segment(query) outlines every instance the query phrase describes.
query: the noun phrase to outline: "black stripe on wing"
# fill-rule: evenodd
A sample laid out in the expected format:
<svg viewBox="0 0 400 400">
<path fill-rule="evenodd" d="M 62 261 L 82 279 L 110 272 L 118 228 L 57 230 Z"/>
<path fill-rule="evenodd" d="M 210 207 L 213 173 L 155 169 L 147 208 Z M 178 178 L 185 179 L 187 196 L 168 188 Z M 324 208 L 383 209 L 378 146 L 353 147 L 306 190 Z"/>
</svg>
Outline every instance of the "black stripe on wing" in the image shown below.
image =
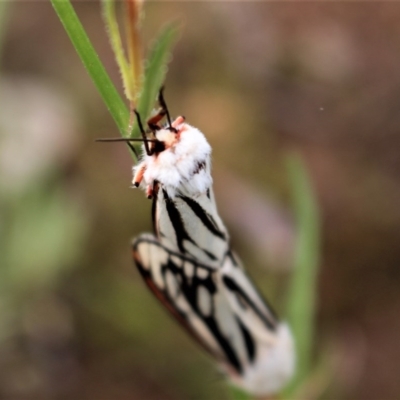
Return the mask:
<svg viewBox="0 0 400 400">
<path fill-rule="evenodd" d="M 197 243 L 190 237 L 184 225 L 182 217 L 173 200 L 170 198 L 165 190 L 163 190 L 164 199 L 168 216 L 174 229 L 176 235 L 177 243 L 179 249 L 181 253 L 186 253 L 186 249 L 184 247 L 184 241 L 186 240 L 193 244 L 201 250 L 212 260 L 216 260 L 216 257 L 211 253 L 205 249 L 199 247 Z"/>
<path fill-rule="evenodd" d="M 243 368 L 238 355 L 228 339 L 224 334 L 215 315 L 215 307 L 214 296 L 218 294 L 216 283 L 215 270 L 179 253 L 171 251 L 163 246 L 154 238 L 147 236 L 141 236 L 133 244 L 133 257 L 140 272 L 146 283 L 153 293 L 189 334 L 197 340 L 201 346 L 218 359 L 222 359 L 233 367 L 237 373 L 241 373 Z M 199 318 L 220 349 L 220 355 L 208 344 L 206 339 L 190 323 L 191 318 Z M 248 331 L 238 322 L 250 359 L 254 358 L 252 346 L 252 340 Z M 199 303 L 200 290 L 205 290 L 210 297 L 211 307 L 206 316 Z M 179 289 L 175 291 L 175 296 L 170 295 L 172 290 L 168 290 L 167 274 L 172 274 Z M 190 306 L 190 310 L 179 309 L 179 296 L 183 296 L 186 302 Z M 163 281 L 163 287 L 158 286 L 153 275 L 154 271 L 161 274 Z M 194 272 L 190 276 L 185 273 L 184 265 L 189 263 Z M 140 247 L 143 243 L 149 246 L 147 255 L 141 254 Z M 158 265 L 154 264 L 164 257 L 166 261 Z M 143 265 L 146 260 L 153 265 Z"/>
<path fill-rule="evenodd" d="M 278 319 L 272 308 L 268 305 L 265 305 L 275 320 L 273 321 L 267 318 L 265 314 L 257 307 L 245 291 L 235 281 L 235 280 L 230 277 L 225 275 L 222 280 L 227 289 L 228 289 L 237 296 L 240 300 L 240 304 L 244 307 L 249 306 L 258 316 L 271 331 L 275 331 L 277 327 L 277 321 Z M 263 299 L 263 302 L 266 303 L 265 299 Z"/>
<path fill-rule="evenodd" d="M 218 358 L 218 356 L 214 352 L 203 340 L 191 326 L 189 325 L 184 313 L 180 312 L 168 297 L 165 291 L 159 288 L 156 284 L 152 276 L 150 267 L 143 264 L 142 257 L 138 249 L 139 244 L 144 241 L 158 246 L 157 241 L 149 241 L 140 238 L 133 242 L 133 258 L 140 273 L 146 284 L 160 302 L 181 325 L 205 350 Z"/>
<path fill-rule="evenodd" d="M 256 345 L 254 340 L 247 328 L 244 326 L 238 318 L 236 318 L 236 320 L 241 331 L 245 342 L 246 348 L 247 353 L 249 361 L 252 362 L 254 361 L 256 353 Z"/>
<path fill-rule="evenodd" d="M 217 225 L 214 220 L 212 216 L 207 213 L 201 206 L 201 205 L 191 198 L 189 197 L 180 195 L 179 197 L 183 200 L 209 231 L 216 236 L 224 240 L 226 239 L 226 235 L 218 229 Z"/>
</svg>

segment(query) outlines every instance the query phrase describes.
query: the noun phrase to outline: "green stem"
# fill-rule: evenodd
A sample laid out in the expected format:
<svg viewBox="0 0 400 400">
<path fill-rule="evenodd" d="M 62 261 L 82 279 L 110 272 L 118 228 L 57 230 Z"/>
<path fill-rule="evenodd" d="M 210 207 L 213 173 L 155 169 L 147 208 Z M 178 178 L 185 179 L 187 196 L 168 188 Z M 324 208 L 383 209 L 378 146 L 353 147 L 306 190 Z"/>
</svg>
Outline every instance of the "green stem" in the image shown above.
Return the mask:
<svg viewBox="0 0 400 400">
<path fill-rule="evenodd" d="M 319 212 L 312 185 L 305 166 L 300 156 L 296 154 L 288 158 L 288 170 L 291 181 L 293 199 L 294 203 L 298 235 L 295 252 L 294 270 L 288 297 L 288 318 L 295 338 L 297 355 L 296 376 L 287 393 L 298 388 L 306 379 L 311 369 L 312 349 L 314 341 L 314 335 L 316 300 L 320 245 L 320 227 Z"/>
</svg>

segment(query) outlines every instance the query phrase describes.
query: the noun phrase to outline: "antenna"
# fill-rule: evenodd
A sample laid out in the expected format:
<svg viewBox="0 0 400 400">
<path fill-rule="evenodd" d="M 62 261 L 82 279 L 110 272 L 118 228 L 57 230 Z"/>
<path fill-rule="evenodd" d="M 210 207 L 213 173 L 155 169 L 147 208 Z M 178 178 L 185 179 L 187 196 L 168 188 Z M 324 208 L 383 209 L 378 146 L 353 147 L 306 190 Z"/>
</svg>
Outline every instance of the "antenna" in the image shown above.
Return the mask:
<svg viewBox="0 0 400 400">
<path fill-rule="evenodd" d="M 172 127 L 171 119 L 170 116 L 167 105 L 166 104 L 163 93 L 164 91 L 164 86 L 162 86 L 159 92 L 158 100 L 160 104 L 160 105 L 165 112 L 169 126 L 169 129 L 174 132 L 176 133 L 177 131 L 176 129 Z"/>
<path fill-rule="evenodd" d="M 144 142 L 146 146 L 147 141 L 148 142 L 157 142 L 157 140 L 155 139 L 148 139 L 146 138 L 145 140 L 141 138 L 98 138 L 100 139 L 95 139 L 96 142 L 125 142 L 129 147 L 135 155 L 138 160 L 139 156 L 136 150 L 132 145 L 131 142 Z"/>
</svg>

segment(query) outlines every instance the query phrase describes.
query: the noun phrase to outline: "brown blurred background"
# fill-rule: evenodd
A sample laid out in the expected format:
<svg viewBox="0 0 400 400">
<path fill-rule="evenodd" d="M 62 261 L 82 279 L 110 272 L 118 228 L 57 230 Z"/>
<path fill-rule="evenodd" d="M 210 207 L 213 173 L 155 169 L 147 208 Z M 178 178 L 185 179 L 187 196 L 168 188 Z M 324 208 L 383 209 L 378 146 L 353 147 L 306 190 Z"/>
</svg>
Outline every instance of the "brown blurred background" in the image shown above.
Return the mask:
<svg viewBox="0 0 400 400">
<path fill-rule="evenodd" d="M 176 47 L 166 83 L 166 95 L 172 115 L 184 114 L 190 123 L 202 129 L 213 147 L 213 170 L 219 209 L 231 232 L 234 247 L 273 303 L 283 313 L 287 278 L 290 273 L 295 235 L 284 156 L 290 149 L 302 153 L 317 194 L 322 217 L 321 260 L 315 356 L 328 355 L 331 373 L 321 390 L 316 382 L 312 399 L 394 399 L 400 397 L 400 205 L 400 3 L 373 3 L 151 2 L 147 4 L 143 39 L 148 45 L 165 22 L 176 17 L 184 22 L 181 38 Z M 150 204 L 141 192 L 130 189 L 132 159 L 123 144 L 94 144 L 94 138 L 118 136 L 117 129 L 48 2 L 16 1 L 8 8 L 0 64 L 0 397 L 4 399 L 228 399 L 221 375 L 201 352 L 170 319 L 146 290 L 130 259 L 130 239 L 139 233 L 150 229 Z M 74 2 L 78 13 L 116 85 L 120 87 L 119 74 L 105 34 L 98 1 Z"/>
</svg>

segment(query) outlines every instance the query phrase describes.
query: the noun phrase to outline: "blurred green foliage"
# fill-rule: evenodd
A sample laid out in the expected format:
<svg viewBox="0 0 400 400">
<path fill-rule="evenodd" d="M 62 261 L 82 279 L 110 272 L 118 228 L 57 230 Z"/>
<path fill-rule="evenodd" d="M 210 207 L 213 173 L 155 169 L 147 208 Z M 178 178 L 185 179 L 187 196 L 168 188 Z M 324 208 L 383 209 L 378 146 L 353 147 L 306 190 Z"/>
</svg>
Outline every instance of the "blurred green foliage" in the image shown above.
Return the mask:
<svg viewBox="0 0 400 400">
<path fill-rule="evenodd" d="M 38 121 L 28 120 L 19 124 L 27 131 L 14 136 L 11 121 L 12 117 L 3 106 L 0 115 L 0 152 L 1 156 L 0 177 L 0 348 L 3 355 L 0 364 L 0 396 L 37 395 L 36 389 L 42 382 L 23 348 L 28 348 L 32 352 L 43 350 L 42 345 L 47 341 L 68 343 L 67 332 L 70 328 L 67 315 L 62 316 L 64 308 L 63 302 L 57 294 L 60 282 L 69 273 L 76 268 L 85 246 L 88 230 L 88 220 L 81 205 L 76 201 L 72 192 L 60 181 L 62 162 L 48 154 L 33 154 L 25 161 L 22 154 L 14 151 L 30 143 L 32 151 L 37 147 L 35 142 L 40 141 L 41 132 L 35 132 L 35 125 Z M 3 1 L 0 5 L 0 48 L 6 32 L 7 19 L 10 3 Z M 3 105 L 6 100 L 7 86 L 1 77 L 0 81 L 1 101 Z M 33 316 L 40 309 L 44 310 L 42 300 L 49 299 L 46 312 Z M 46 354 L 39 354 L 37 361 Z M 26 169 L 24 163 L 30 163 Z"/>
<path fill-rule="evenodd" d="M 282 317 L 289 317 L 297 334 L 300 378 L 282 396 L 288 398 L 361 400 L 399 397 L 398 317 L 400 310 L 398 252 L 400 233 L 399 115 L 398 108 L 400 51 L 400 7 L 394 3 L 332 3 L 148 2 L 143 41 L 148 44 L 167 20 L 184 20 L 181 40 L 175 46 L 173 62 L 166 78 L 166 94 L 172 115 L 184 114 L 189 122 L 203 131 L 213 147 L 213 174 L 220 213 L 229 228 L 233 245 L 251 275 Z M 83 67 L 49 2 L 12 2 L 4 14 L 1 38 L 0 119 L 0 398 L 30 400 L 91 399 L 228 399 L 234 395 L 227 392 L 225 379 L 216 372 L 212 363 L 172 321 L 142 283 L 131 261 L 129 242 L 133 236 L 150 229 L 150 204 L 141 193 L 129 189 L 132 161 L 124 145 L 95 145 L 94 138 L 115 136 L 115 124 Z M 122 93 L 120 79 L 104 28 L 99 2 L 74 2 L 74 8 L 118 91 Z M 315 264 L 322 264 L 318 271 L 318 292 L 307 290 L 308 280 L 316 280 Z M 284 160 L 289 149 L 300 155 L 285 169 Z M 126 106 L 120 121 L 122 135 L 127 133 L 128 112 Z M 292 286 L 302 293 L 297 305 Z M 52 106 L 60 100 L 63 105 L 58 111 Z M 304 314 L 289 311 L 304 308 Z M 292 277 L 292 260 L 297 266 Z"/>
<path fill-rule="evenodd" d="M 38 290 L 45 288 L 55 288 L 60 274 L 74 265 L 84 245 L 84 240 L 87 224 L 78 205 L 69 199 L 65 189 L 56 184 L 45 181 L 36 183 L 34 187 L 27 188 L 26 193 L 18 193 L 18 197 L 2 195 L 3 228 L 8 234 L 1 239 L 1 261 L 3 277 L 2 282 L 7 283 L 5 288 L 10 295 L 19 296 L 19 292 L 27 293 L 34 288 Z"/>
</svg>

